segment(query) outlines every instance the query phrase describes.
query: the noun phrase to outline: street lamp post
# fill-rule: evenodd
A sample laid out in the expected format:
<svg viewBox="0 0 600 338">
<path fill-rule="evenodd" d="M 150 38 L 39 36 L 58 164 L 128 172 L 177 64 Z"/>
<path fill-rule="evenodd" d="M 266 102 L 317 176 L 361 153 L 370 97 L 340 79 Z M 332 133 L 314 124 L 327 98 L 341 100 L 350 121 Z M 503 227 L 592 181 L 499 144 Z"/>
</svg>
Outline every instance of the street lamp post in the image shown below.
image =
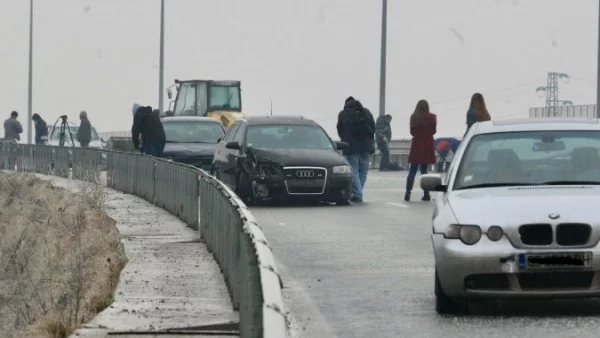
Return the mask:
<svg viewBox="0 0 600 338">
<path fill-rule="evenodd" d="M 597 59 L 598 57 L 597 64 L 597 87 L 596 108 L 596 117 L 600 119 L 600 7 L 599 5 L 598 18 L 598 52 Z"/>
<path fill-rule="evenodd" d="M 161 11 L 160 16 L 161 14 L 160 33 L 160 51 L 159 72 L 159 109 L 160 113 L 163 113 L 164 97 L 164 16 L 165 0 L 161 0 Z"/>
<path fill-rule="evenodd" d="M 29 44 L 29 57 L 28 93 L 28 119 L 27 124 L 28 128 L 27 139 L 27 143 L 30 144 L 32 143 L 32 88 L 33 58 L 33 12 L 34 0 L 30 0 L 30 21 Z"/>
<path fill-rule="evenodd" d="M 380 73 L 380 85 L 379 108 L 379 115 L 381 116 L 385 115 L 385 111 L 386 85 L 386 58 L 387 54 L 386 50 L 387 36 L 387 0 L 382 0 L 382 17 L 381 40 L 381 50 Z"/>
</svg>

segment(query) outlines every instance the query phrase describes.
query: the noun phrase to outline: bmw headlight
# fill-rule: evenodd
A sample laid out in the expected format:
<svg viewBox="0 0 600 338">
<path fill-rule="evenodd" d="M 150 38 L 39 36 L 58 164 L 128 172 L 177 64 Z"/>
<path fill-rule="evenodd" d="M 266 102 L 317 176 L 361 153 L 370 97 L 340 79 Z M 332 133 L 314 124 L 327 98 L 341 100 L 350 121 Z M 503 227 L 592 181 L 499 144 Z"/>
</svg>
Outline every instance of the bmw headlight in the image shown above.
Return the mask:
<svg viewBox="0 0 600 338">
<path fill-rule="evenodd" d="M 352 173 L 352 169 L 351 166 L 347 165 L 342 165 L 338 166 L 334 166 L 332 172 L 333 170 L 333 174 L 350 174 Z"/>
<path fill-rule="evenodd" d="M 455 239 L 460 239 L 464 244 L 469 245 L 473 245 L 477 243 L 481 239 L 482 233 L 481 228 L 476 225 L 455 225 L 450 226 L 447 230 L 444 235 L 446 238 Z"/>
</svg>

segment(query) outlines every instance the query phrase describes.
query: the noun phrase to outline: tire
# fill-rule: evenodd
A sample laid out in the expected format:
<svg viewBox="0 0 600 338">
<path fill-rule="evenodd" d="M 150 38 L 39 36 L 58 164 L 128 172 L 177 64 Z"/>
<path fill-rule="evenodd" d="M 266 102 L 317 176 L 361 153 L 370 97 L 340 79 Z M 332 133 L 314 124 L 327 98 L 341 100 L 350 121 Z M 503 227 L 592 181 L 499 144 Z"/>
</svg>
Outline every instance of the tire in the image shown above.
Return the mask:
<svg viewBox="0 0 600 338">
<path fill-rule="evenodd" d="M 349 198 L 344 198 L 346 199 L 340 198 L 342 199 L 336 199 L 335 202 L 337 206 L 347 206 L 351 204 L 351 202 Z"/>
<path fill-rule="evenodd" d="M 435 275 L 435 285 L 436 307 L 436 312 L 442 315 L 446 314 L 451 315 L 457 314 L 464 313 L 468 312 L 468 304 L 462 301 L 458 301 L 454 300 L 446 295 L 441 286 L 436 268 Z"/>
<path fill-rule="evenodd" d="M 254 198 L 252 189 L 249 176 L 246 172 L 241 172 L 238 176 L 236 183 L 236 193 L 242 200 L 246 205 L 252 205 L 254 201 Z"/>
</svg>

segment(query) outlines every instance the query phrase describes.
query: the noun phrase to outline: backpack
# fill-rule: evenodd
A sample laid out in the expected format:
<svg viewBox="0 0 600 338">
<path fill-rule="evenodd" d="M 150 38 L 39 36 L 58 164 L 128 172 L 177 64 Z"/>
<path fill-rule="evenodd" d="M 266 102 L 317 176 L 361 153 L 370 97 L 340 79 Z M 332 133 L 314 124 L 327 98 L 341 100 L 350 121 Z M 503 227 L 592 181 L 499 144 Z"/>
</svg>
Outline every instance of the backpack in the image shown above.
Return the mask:
<svg viewBox="0 0 600 338">
<path fill-rule="evenodd" d="M 365 108 L 361 107 L 357 107 L 349 113 L 349 120 L 350 132 L 353 138 L 358 139 L 372 139 L 375 132 L 372 128 L 369 117 L 368 112 Z"/>
</svg>

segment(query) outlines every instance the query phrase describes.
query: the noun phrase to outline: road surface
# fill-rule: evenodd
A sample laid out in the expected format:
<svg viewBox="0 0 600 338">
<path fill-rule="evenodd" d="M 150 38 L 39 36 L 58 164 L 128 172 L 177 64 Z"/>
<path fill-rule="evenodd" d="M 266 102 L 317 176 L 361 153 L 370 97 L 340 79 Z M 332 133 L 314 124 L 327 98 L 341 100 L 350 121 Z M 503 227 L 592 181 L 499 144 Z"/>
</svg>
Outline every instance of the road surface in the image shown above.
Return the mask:
<svg viewBox="0 0 600 338">
<path fill-rule="evenodd" d="M 596 301 L 562 301 L 497 304 L 474 304 L 471 316 L 439 316 L 435 311 L 433 288 L 434 277 L 430 219 L 433 202 L 421 202 L 422 192 L 415 181 L 418 190 L 413 191 L 413 201 L 406 203 L 403 199 L 405 181 L 403 174 L 370 171 L 364 203 L 347 207 L 327 206 L 308 206 L 286 207 L 269 206 L 253 207 L 252 211 L 264 230 L 273 249 L 284 284 L 284 297 L 291 314 L 295 335 L 301 337 L 428 337 L 469 337 L 561 337 L 597 337 L 600 324 L 600 303 Z"/>
</svg>

